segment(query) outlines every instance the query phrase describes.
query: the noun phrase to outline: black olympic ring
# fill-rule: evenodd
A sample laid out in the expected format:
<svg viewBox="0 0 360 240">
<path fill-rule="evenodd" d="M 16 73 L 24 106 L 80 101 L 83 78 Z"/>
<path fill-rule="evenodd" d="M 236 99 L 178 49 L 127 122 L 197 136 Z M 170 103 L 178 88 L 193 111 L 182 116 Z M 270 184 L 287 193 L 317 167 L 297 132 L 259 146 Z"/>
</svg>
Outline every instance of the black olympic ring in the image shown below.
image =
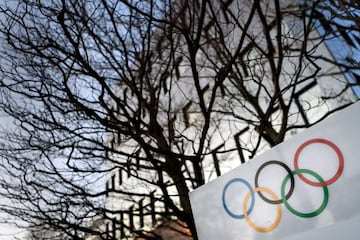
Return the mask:
<svg viewBox="0 0 360 240">
<path fill-rule="evenodd" d="M 258 180 L 261 170 L 267 166 L 271 164 L 276 164 L 282 166 L 287 172 L 290 177 L 290 188 L 287 194 L 286 195 L 286 200 L 288 200 L 291 196 L 294 190 L 295 180 L 294 181 L 294 176 L 291 170 L 285 163 L 279 161 L 273 160 L 269 160 L 271 161 L 266 162 L 259 167 L 256 173 L 255 178 L 255 187 L 257 188 L 259 187 Z M 257 191 L 258 195 L 266 202 L 272 204 L 279 204 L 283 203 L 283 200 L 282 199 L 276 200 L 272 200 L 267 198 L 263 195 L 261 191 Z"/>
</svg>

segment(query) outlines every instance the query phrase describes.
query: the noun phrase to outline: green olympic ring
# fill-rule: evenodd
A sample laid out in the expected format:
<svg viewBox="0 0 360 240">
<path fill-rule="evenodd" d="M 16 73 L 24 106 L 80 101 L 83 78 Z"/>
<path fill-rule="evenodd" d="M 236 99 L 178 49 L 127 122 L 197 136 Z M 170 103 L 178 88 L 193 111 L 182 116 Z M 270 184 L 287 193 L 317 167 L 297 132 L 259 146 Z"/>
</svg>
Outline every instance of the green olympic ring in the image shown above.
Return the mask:
<svg viewBox="0 0 360 240">
<path fill-rule="evenodd" d="M 286 184 L 292 175 L 288 174 L 283 181 L 281 187 L 281 198 L 284 204 L 289 211 L 295 215 L 300 216 L 298 217 L 309 218 L 314 217 L 318 215 L 326 208 L 329 198 L 329 194 L 327 186 L 322 186 L 324 194 L 324 198 L 322 203 L 320 207 L 316 210 L 312 212 L 307 213 L 303 213 L 294 209 L 295 208 L 291 207 L 286 198 L 285 191 Z M 291 174 L 295 175 L 303 173 L 312 175 L 314 177 L 321 183 L 325 182 L 323 178 L 320 175 L 313 171 L 308 169 L 298 169 L 291 172 L 293 173 Z"/>
</svg>

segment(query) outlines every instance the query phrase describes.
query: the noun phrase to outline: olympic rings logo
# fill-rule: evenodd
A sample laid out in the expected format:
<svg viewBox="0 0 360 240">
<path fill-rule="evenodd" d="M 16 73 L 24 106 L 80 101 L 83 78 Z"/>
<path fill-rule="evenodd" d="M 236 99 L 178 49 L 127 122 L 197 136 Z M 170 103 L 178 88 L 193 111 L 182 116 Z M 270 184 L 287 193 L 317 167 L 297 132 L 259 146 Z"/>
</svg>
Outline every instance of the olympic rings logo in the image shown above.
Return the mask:
<svg viewBox="0 0 360 240">
<path fill-rule="evenodd" d="M 269 232 L 275 229 L 280 222 L 282 214 L 281 204 L 284 204 L 287 209 L 294 215 L 304 218 L 311 218 L 317 216 L 322 213 L 328 204 L 329 196 L 328 186 L 337 181 L 343 172 L 344 166 L 344 158 L 342 153 L 336 145 L 328 140 L 317 138 L 305 142 L 296 150 L 294 158 L 294 166 L 295 170 L 292 171 L 285 163 L 274 160 L 268 161 L 262 164 L 258 169 L 255 175 L 255 188 L 253 189 L 248 181 L 242 178 L 234 178 L 227 182 L 223 189 L 222 196 L 222 200 L 223 208 L 230 217 L 237 219 L 244 219 L 250 227 L 259 232 Z M 325 144 L 335 151 L 339 162 L 338 168 L 335 174 L 330 179 L 325 180 L 317 173 L 309 169 L 299 169 L 299 157 L 304 148 L 315 143 Z M 297 210 L 289 204 L 288 200 L 294 191 L 295 183 L 294 175 L 298 175 L 301 180 L 307 184 L 317 187 L 322 187 L 323 193 L 323 200 L 319 208 L 311 212 L 301 212 Z M 278 197 L 273 191 L 268 188 L 259 186 L 259 176 L 263 169 L 272 164 L 278 165 L 285 169 L 288 174 L 283 180 L 281 186 L 281 198 Z M 249 216 L 253 211 L 255 203 L 255 192 L 264 201 L 270 204 L 276 205 L 277 209 L 277 215 L 274 221 L 269 226 L 263 227 L 258 226 L 253 223 Z M 226 202 L 226 194 L 230 186 L 235 183 L 240 183 L 246 186 L 249 191 L 245 196 L 242 203 L 243 214 L 239 214 L 232 212 L 229 208 Z M 310 175 L 318 181 L 311 181 L 303 175 Z M 285 192 L 287 184 L 290 180 L 290 186 L 286 194 Z M 265 193 L 272 198 L 270 199 L 262 193 Z"/>
</svg>

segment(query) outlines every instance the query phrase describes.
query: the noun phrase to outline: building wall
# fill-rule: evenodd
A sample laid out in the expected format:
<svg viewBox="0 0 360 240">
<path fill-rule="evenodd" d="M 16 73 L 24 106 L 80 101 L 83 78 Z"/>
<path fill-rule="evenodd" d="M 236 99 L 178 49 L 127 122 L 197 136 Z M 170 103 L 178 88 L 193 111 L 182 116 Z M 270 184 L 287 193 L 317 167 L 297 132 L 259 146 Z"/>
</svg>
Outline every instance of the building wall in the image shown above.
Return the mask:
<svg viewBox="0 0 360 240">
<path fill-rule="evenodd" d="M 281 88 L 285 89 L 294 82 L 292 76 L 299 74 L 306 80 L 291 91 L 283 91 L 283 95 L 297 95 L 292 100 L 289 118 L 289 126 L 296 124 L 310 125 L 323 117 L 325 113 L 334 109 L 341 104 L 355 102 L 357 98 L 351 89 L 344 90 L 348 81 L 338 68 L 322 60 L 318 60 L 317 64 L 320 69 L 310 66 L 298 73 L 296 66 L 302 65 L 311 65 L 310 59 L 302 59 L 298 57 L 299 52 L 290 53 L 284 59 L 281 76 Z M 161 191 L 155 187 L 138 180 L 133 175 L 139 175 L 148 179 L 155 179 L 160 178 L 156 172 L 140 170 L 133 167 L 116 169 L 108 176 L 107 189 L 128 190 L 141 194 L 142 193 L 151 194 L 146 197 L 139 196 L 131 197 L 124 196 L 120 193 L 110 192 L 107 198 L 106 207 L 116 211 L 123 211 L 123 215 L 115 214 L 109 217 L 120 221 L 124 221 L 127 226 L 137 225 L 137 229 L 145 229 L 150 230 L 163 220 L 159 215 L 150 214 L 158 209 L 166 210 L 164 205 L 158 200 L 162 198 Z M 249 153 L 241 150 L 239 146 L 247 147 L 256 144 L 258 137 L 253 129 L 247 129 L 248 125 L 235 119 L 230 116 L 214 115 L 214 122 L 218 121 L 219 125 L 212 125 L 213 133 L 208 143 L 211 149 L 217 149 L 213 153 L 206 156 L 204 162 L 204 175 L 207 182 L 241 164 L 242 160 L 247 161 L 250 157 Z M 179 70 L 181 77 L 169 91 L 175 100 L 172 108 L 180 110 L 174 124 L 176 128 L 185 136 L 190 139 L 196 138 L 194 129 L 202 124 L 202 119 L 198 112 L 198 106 L 192 103 L 197 101 L 195 91 L 188 76 L 190 70 L 188 62 L 184 58 Z M 300 22 L 291 17 L 284 18 L 283 33 L 289 36 L 287 40 L 292 47 L 301 47 L 304 33 Z M 270 84 L 270 76 L 266 76 L 269 67 L 267 63 L 259 63 L 257 50 L 250 47 L 245 60 L 248 64 L 248 71 L 254 74 L 264 70 L 264 85 Z M 204 58 L 204 67 L 198 72 L 204 79 L 201 86 L 209 97 L 212 92 L 206 92 L 207 88 L 211 88 L 214 84 L 214 79 L 217 72 Z M 230 31 L 225 40 L 231 44 L 237 42 L 241 29 L 235 29 L 229 30 L 225 24 L 223 32 Z M 165 234 L 167 239 L 180 239 L 175 232 L 170 231 L 165 224 L 155 229 L 155 233 Z M 327 58 L 331 58 L 332 54 L 323 42 L 316 50 L 317 55 Z M 323 40 L 315 30 L 310 34 L 309 49 Z M 234 14 L 238 14 L 240 9 L 246 12 L 246 4 L 242 1 L 236 1 L 231 5 Z M 251 31 L 254 35 L 259 34 L 257 41 L 261 45 L 264 40 L 260 34 L 261 30 L 258 26 L 259 22 L 254 21 Z M 248 111 L 243 111 L 247 107 L 252 108 L 246 104 L 232 110 L 240 115 L 251 118 Z M 115 161 L 108 166 L 116 166 L 116 161 L 120 162 L 125 165 L 128 160 L 112 154 L 109 156 Z M 280 124 L 281 113 L 274 112 L 271 116 L 271 120 L 274 126 Z M 266 108 L 269 100 L 266 92 L 260 91 L 262 107 Z M 225 98 L 216 102 L 218 108 L 231 105 L 231 100 Z M 129 144 L 125 145 L 118 144 L 123 151 L 134 152 L 137 148 Z M 247 78 L 249 88 L 257 89 L 257 83 L 251 82 L 253 75 L 249 74 Z M 268 144 L 262 142 L 259 153 L 269 148 Z M 276 45 L 276 33 L 274 28 L 270 33 Z M 288 138 L 300 131 L 295 129 L 287 134 Z M 237 91 L 229 82 L 225 83 L 231 91 Z M 326 99 L 341 93 L 341 97 L 333 100 Z M 209 45 L 208 54 L 212 55 L 214 45 Z M 115 235 L 120 238 L 121 232 L 118 228 Z M 310 77 L 317 71 L 321 71 L 314 78 Z M 110 232 L 112 223 L 109 219 L 108 223 Z M 198 57 L 200 61 L 203 57 L 200 52 Z M 149 213 L 147 216 L 141 209 Z M 287 5 L 287 0 L 282 3 Z M 274 9 L 268 9 L 270 13 Z M 243 46 L 252 44 L 249 42 Z M 166 103 L 166 97 L 162 98 Z M 124 228 L 125 233 L 129 231 Z M 173 82 L 169 80 L 169 85 Z M 191 239 L 187 237 L 182 239 Z"/>
</svg>

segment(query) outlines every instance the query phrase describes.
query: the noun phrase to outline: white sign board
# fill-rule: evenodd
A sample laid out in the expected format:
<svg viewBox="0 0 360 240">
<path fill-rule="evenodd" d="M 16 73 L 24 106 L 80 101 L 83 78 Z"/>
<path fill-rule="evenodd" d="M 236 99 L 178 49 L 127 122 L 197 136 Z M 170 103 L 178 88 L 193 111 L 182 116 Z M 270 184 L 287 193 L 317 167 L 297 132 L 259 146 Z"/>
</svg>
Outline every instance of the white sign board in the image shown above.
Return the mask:
<svg viewBox="0 0 360 240">
<path fill-rule="evenodd" d="M 341 239 L 356 240 L 360 238 L 358 233 L 360 225 L 360 101 L 287 141 L 190 193 L 190 198 L 199 240 L 206 240 L 276 240 L 291 240 L 316 239 L 337 240 Z"/>
</svg>

